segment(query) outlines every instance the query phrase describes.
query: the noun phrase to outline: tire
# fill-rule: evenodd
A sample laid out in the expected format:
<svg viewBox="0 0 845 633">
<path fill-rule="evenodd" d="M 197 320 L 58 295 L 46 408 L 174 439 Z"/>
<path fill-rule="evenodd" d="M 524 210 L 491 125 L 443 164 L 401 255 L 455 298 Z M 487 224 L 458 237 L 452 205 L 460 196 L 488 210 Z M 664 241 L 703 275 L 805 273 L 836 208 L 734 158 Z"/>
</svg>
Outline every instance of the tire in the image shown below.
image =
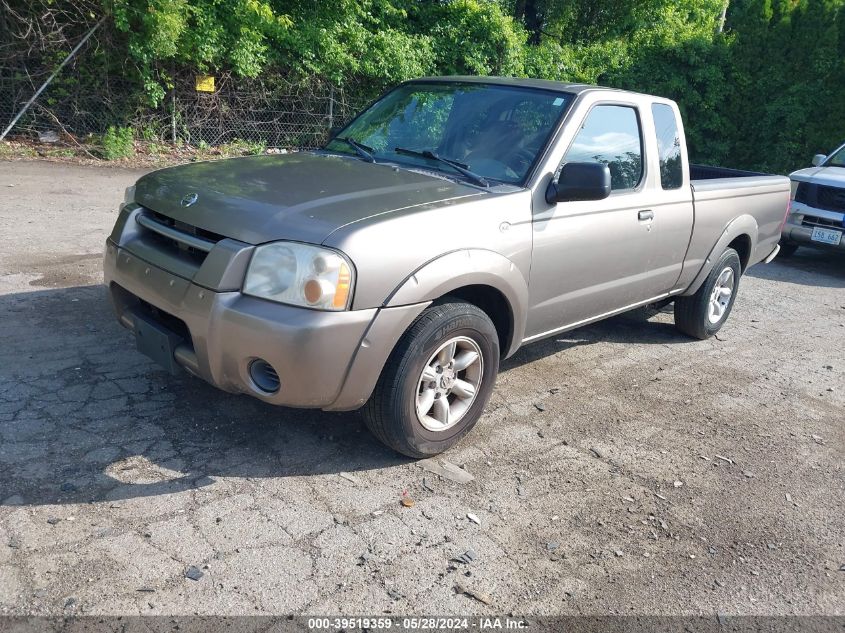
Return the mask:
<svg viewBox="0 0 845 633">
<path fill-rule="evenodd" d="M 695 294 L 676 298 L 674 306 L 675 325 L 680 331 L 694 338 L 703 340 L 709 338 L 718 332 L 727 320 L 735 301 L 742 269 L 738 253 L 733 248 L 728 248 L 721 255 L 703 284 Z M 725 294 L 724 289 L 730 289 L 730 295 Z M 713 305 L 715 301 L 719 306 Z M 716 292 L 718 286 L 720 292 Z"/>
<path fill-rule="evenodd" d="M 383 443 L 403 455 L 415 458 L 431 457 L 449 449 L 461 440 L 476 424 L 492 393 L 499 366 L 499 341 L 497 332 L 490 318 L 479 308 L 471 304 L 449 299 L 428 307 L 405 332 L 388 358 L 372 395 L 362 411 L 367 428 Z M 452 365 L 442 363 L 448 358 L 452 342 L 455 343 Z M 472 353 L 478 354 L 478 361 L 462 369 L 458 369 L 473 358 Z M 424 408 L 430 402 L 429 415 L 418 415 L 418 409 Z M 423 372 L 427 367 L 428 378 L 424 379 Z M 450 411 L 446 416 L 444 406 Z"/>
<path fill-rule="evenodd" d="M 778 254 L 778 257 L 788 258 L 794 255 L 794 254 L 800 246 L 798 244 L 785 242 L 780 244 L 780 250 Z"/>
</svg>

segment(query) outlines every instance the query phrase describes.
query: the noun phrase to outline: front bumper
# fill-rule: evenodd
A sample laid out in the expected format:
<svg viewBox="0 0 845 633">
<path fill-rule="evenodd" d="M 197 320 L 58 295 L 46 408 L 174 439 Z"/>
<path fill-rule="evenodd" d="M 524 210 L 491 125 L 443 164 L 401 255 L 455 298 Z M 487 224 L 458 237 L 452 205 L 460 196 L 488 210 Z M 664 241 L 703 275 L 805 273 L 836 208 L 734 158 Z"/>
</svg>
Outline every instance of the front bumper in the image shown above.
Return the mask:
<svg viewBox="0 0 845 633">
<path fill-rule="evenodd" d="M 367 401 L 389 353 L 403 331 L 426 304 L 386 309 L 375 308 L 342 312 L 325 312 L 284 305 L 243 295 L 238 291 L 214 291 L 166 271 L 109 240 L 106 246 L 104 266 L 105 281 L 119 321 L 129 329 L 134 329 L 136 311 L 161 315 L 164 325 L 183 331 L 183 340 L 175 347 L 174 362 L 226 392 L 248 394 L 272 404 L 338 410 L 355 409 Z M 249 367 L 256 358 L 268 362 L 278 374 L 280 387 L 274 394 L 263 390 L 251 379 Z"/>
<path fill-rule="evenodd" d="M 787 220 L 782 229 L 782 240 L 787 242 L 843 252 L 845 248 L 845 214 L 811 207 L 805 204 L 793 201 Z M 827 229 L 843 232 L 843 237 L 838 245 L 827 244 L 811 240 L 814 226 Z"/>
</svg>

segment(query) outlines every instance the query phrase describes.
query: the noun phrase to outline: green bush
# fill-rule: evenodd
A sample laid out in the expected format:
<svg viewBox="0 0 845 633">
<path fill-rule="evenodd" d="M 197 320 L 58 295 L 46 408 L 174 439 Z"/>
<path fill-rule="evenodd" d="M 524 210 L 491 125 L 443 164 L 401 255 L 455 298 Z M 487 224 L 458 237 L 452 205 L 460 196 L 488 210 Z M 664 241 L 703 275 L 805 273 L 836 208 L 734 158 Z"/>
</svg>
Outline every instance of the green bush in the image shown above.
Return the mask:
<svg viewBox="0 0 845 633">
<path fill-rule="evenodd" d="M 262 141 L 257 142 L 240 139 L 235 139 L 231 142 L 220 146 L 221 153 L 226 156 L 260 155 L 266 151 L 266 143 Z"/>
<path fill-rule="evenodd" d="M 120 77 L 127 89 L 109 102 L 119 110 L 107 121 L 150 121 L 151 107 L 160 109 L 178 78 L 206 72 L 237 84 L 239 78 L 260 77 L 262 84 L 288 82 L 307 99 L 309 86 L 331 83 L 345 96 L 345 103 L 365 103 L 393 84 L 416 76 L 460 74 L 524 76 L 607 85 L 674 98 L 683 110 L 692 160 L 745 168 L 784 172 L 805 165 L 814 152 L 826 153 L 845 139 L 845 0 L 495 0 L 158 0 L 100 0 L 111 21 L 97 35 L 98 44 L 79 54 L 77 74 L 61 72 L 44 99 L 49 107 L 71 93 L 97 86 L 103 77 Z M 0 41 L 7 22 L 37 23 L 44 17 L 77 15 L 73 0 L 4 0 L 11 20 L 0 20 Z M 110 160 L 133 154 L 131 130 L 111 127 L 102 140 L 103 155 Z M 65 48 L 34 40 L 28 49 L 41 50 L 40 63 L 53 69 L 65 55 Z M 155 142 L 164 131 L 137 126 L 143 139 Z M 78 42 L 89 25 L 67 24 L 71 39 Z M 720 16 L 727 8 L 727 19 L 722 30 Z M 233 151 L 254 151 L 234 143 Z"/>
<path fill-rule="evenodd" d="M 122 127 L 110 126 L 102 138 L 102 155 L 107 160 L 116 160 L 130 157 L 135 154 L 133 130 L 129 127 Z"/>
</svg>

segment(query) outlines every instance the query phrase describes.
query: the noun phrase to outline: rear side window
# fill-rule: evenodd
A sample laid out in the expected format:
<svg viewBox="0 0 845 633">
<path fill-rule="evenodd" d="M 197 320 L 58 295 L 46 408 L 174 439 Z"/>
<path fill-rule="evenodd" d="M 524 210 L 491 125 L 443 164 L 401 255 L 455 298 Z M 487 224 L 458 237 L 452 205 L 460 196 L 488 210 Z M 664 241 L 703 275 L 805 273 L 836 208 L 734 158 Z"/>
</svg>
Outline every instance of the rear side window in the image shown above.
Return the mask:
<svg viewBox="0 0 845 633">
<path fill-rule="evenodd" d="M 574 140 L 565 157 L 565 162 L 601 162 L 607 164 L 610 170 L 612 191 L 636 188 L 642 179 L 643 171 L 641 131 L 636 110 L 632 106 L 600 105 L 593 108 L 587 116 L 580 131 Z"/>
<path fill-rule="evenodd" d="M 665 104 L 656 103 L 651 105 L 656 130 L 661 183 L 662 189 L 668 190 L 681 188 L 683 179 L 679 130 L 675 113 L 671 107 Z"/>
</svg>

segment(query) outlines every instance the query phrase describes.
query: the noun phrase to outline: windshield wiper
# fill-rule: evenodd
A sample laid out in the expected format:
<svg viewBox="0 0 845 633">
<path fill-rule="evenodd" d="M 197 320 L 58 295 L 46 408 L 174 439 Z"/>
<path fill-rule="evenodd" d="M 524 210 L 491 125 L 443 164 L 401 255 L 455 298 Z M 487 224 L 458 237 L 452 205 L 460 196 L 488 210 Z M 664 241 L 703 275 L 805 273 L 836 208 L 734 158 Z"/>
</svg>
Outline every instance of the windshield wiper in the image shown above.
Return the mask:
<svg viewBox="0 0 845 633">
<path fill-rule="evenodd" d="M 393 150 L 398 154 L 423 157 L 441 162 L 450 166 L 476 184 L 483 187 L 490 187 L 489 183 L 484 177 L 469 170 L 467 166 L 454 160 L 442 157 L 429 150 L 419 151 L 398 147 Z"/>
<path fill-rule="evenodd" d="M 352 139 L 347 137 L 336 137 L 331 140 L 343 142 L 353 148 L 359 156 L 372 163 L 377 162 L 373 154 L 375 150 Z"/>
</svg>

